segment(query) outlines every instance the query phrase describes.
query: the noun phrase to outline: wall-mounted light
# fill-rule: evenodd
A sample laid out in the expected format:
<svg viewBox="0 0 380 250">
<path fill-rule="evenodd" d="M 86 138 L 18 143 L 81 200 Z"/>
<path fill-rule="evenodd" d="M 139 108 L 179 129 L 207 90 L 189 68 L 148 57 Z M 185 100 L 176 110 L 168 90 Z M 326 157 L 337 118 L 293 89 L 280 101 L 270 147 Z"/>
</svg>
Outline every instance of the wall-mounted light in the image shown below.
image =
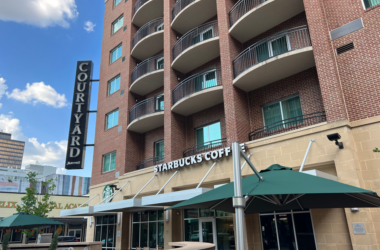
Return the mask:
<svg viewBox="0 0 380 250">
<path fill-rule="evenodd" d="M 93 219 L 92 215 L 90 218 L 89 216 L 89 223 L 90 227 L 92 227 Z"/>
<path fill-rule="evenodd" d="M 121 213 L 118 213 L 117 218 L 117 224 L 120 225 L 121 219 Z"/>
<path fill-rule="evenodd" d="M 179 81 L 181 80 L 181 79 L 179 75 L 177 77 L 178 82 Z"/>
<path fill-rule="evenodd" d="M 138 99 L 136 98 L 135 100 L 137 104 L 138 100 Z"/>
<path fill-rule="evenodd" d="M 327 135 L 327 138 L 331 141 L 335 141 L 335 144 L 340 148 L 338 149 L 342 149 L 344 148 L 343 146 L 343 142 L 338 142 L 339 139 L 341 139 L 341 137 L 338 133 L 334 133 L 334 134 Z"/>
<path fill-rule="evenodd" d="M 179 36 L 177 34 L 176 39 L 179 40 Z"/>
<path fill-rule="evenodd" d="M 170 213 L 169 215 L 169 210 L 166 210 L 165 213 L 165 221 L 168 222 L 169 222 L 169 217 Z"/>
<path fill-rule="evenodd" d="M 359 208 L 351 208 L 351 212 L 359 212 L 360 211 Z"/>
</svg>

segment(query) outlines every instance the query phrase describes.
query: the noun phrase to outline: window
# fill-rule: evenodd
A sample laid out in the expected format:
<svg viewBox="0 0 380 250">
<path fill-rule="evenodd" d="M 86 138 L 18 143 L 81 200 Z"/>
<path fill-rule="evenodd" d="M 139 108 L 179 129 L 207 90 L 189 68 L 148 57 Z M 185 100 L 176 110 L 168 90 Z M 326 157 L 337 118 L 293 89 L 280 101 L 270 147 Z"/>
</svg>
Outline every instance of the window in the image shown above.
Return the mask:
<svg viewBox="0 0 380 250">
<path fill-rule="evenodd" d="M 213 37 L 213 28 L 211 27 L 209 28 L 208 28 L 203 31 L 199 32 L 199 34 L 193 37 L 193 45 L 205 40 L 206 40 Z"/>
<path fill-rule="evenodd" d="M 100 216 L 96 217 L 95 234 L 95 241 L 101 241 L 102 243 L 102 249 L 107 250 L 115 249 L 116 241 L 116 216 L 114 215 L 106 215 L 104 216 Z"/>
<path fill-rule="evenodd" d="M 114 7 L 115 7 L 123 0 L 114 0 Z"/>
<path fill-rule="evenodd" d="M 156 59 L 156 67 L 157 71 L 159 69 L 163 69 L 164 67 L 164 57 L 163 57 Z"/>
<path fill-rule="evenodd" d="M 119 75 L 108 82 L 108 95 L 110 95 L 120 89 L 120 75 Z"/>
<path fill-rule="evenodd" d="M 199 91 L 204 89 L 212 87 L 217 86 L 217 82 L 216 71 L 214 70 L 215 71 L 208 72 L 199 76 L 194 79 L 195 81 L 195 91 Z"/>
<path fill-rule="evenodd" d="M 367 9 L 376 5 L 380 4 L 380 0 L 363 0 L 365 8 Z"/>
<path fill-rule="evenodd" d="M 116 151 L 109 153 L 104 155 L 103 158 L 103 173 L 108 172 L 114 170 L 115 170 L 116 160 Z"/>
<path fill-rule="evenodd" d="M 218 122 L 216 123 L 196 129 L 196 139 L 197 149 L 200 150 L 204 148 L 202 148 L 200 149 L 199 146 L 204 147 L 208 147 L 208 144 L 213 141 L 217 140 L 221 140 L 221 131 L 220 122 Z"/>
<path fill-rule="evenodd" d="M 122 29 L 123 23 L 123 16 L 122 14 L 119 18 L 112 23 L 112 34 L 116 33 L 121 27 Z"/>
<path fill-rule="evenodd" d="M 162 23 L 156 26 L 156 31 L 160 31 L 164 29 L 164 23 Z"/>
<path fill-rule="evenodd" d="M 118 125 L 118 118 L 119 110 L 116 110 L 111 112 L 106 115 L 106 129 L 108 129 Z"/>
<path fill-rule="evenodd" d="M 122 53 L 122 44 L 119 45 L 111 51 L 111 54 L 110 63 L 113 63 L 114 62 L 121 57 Z"/>
<path fill-rule="evenodd" d="M 132 232 L 132 248 L 141 247 L 145 247 L 156 248 L 156 246 L 163 247 L 164 245 L 164 214 L 163 210 L 154 210 L 150 211 L 145 211 L 141 212 L 133 213 Z"/>
<path fill-rule="evenodd" d="M 156 112 L 159 111 L 164 111 L 164 94 L 160 94 L 155 97 L 156 103 Z"/>
<path fill-rule="evenodd" d="M 155 142 L 155 159 L 156 161 L 160 161 L 164 160 L 164 140 L 160 140 L 162 141 Z"/>
<path fill-rule="evenodd" d="M 262 44 L 258 45 L 256 48 L 256 55 L 257 63 L 259 63 L 268 59 L 271 57 L 276 56 L 282 54 L 291 50 L 290 41 L 289 42 L 289 37 L 290 36 L 286 35 L 279 38 L 274 39 Z"/>
<path fill-rule="evenodd" d="M 267 126 L 273 125 L 267 130 L 271 131 L 295 125 L 296 121 L 298 123 L 302 123 L 303 121 L 302 117 L 303 115 L 299 96 L 295 96 L 263 107 L 264 121 L 264 125 Z"/>
<path fill-rule="evenodd" d="M 262 237 L 263 250 L 279 249 L 300 250 L 306 249 L 311 250 L 317 250 L 316 246 L 312 221 L 309 211 L 288 211 L 288 212 L 260 214 L 261 233 Z"/>
</svg>

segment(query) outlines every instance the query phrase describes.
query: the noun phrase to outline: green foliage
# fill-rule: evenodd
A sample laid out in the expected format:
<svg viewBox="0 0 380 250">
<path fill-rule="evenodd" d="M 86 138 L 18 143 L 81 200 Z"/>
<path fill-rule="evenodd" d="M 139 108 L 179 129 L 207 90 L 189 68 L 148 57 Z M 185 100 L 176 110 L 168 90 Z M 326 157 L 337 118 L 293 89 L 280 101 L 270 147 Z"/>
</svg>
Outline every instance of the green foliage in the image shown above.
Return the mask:
<svg viewBox="0 0 380 250">
<path fill-rule="evenodd" d="M 2 241 L 2 250 L 7 250 L 9 245 L 9 242 L 11 234 L 11 230 L 8 230 L 4 235 Z"/>
<path fill-rule="evenodd" d="M 60 234 L 58 230 L 56 230 L 53 237 L 52 241 L 48 249 L 49 250 L 56 250 L 58 245 L 58 240 L 59 234 Z"/>
<path fill-rule="evenodd" d="M 380 150 L 377 148 L 376 147 L 373 151 L 373 152 L 377 153 L 375 152 L 380 152 Z"/>
<path fill-rule="evenodd" d="M 48 180 L 41 183 L 43 187 L 47 188 L 45 193 L 42 197 L 41 201 L 38 201 L 37 194 L 37 189 L 35 188 L 37 185 L 37 178 L 36 180 L 37 173 L 33 172 L 29 172 L 27 175 L 27 179 L 30 183 L 30 187 L 26 188 L 26 192 L 25 196 L 21 200 L 21 206 L 17 205 L 17 212 L 23 212 L 34 215 L 46 218 L 48 217 L 48 213 L 54 208 L 55 202 L 50 201 L 51 194 L 54 190 L 56 186 L 53 182 L 53 179 Z"/>
</svg>

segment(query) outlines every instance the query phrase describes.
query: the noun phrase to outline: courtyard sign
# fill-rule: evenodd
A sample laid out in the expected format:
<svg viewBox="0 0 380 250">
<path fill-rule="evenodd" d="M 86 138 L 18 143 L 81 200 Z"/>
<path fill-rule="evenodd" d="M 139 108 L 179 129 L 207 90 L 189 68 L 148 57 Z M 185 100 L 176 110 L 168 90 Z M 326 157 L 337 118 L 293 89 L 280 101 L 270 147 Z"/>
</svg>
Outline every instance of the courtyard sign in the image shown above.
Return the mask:
<svg viewBox="0 0 380 250">
<path fill-rule="evenodd" d="M 93 65 L 92 61 L 78 61 L 77 64 L 74 92 L 71 116 L 68 144 L 65 167 L 67 169 L 83 169 L 84 167 L 86 140 L 87 136 L 88 113 L 90 101 L 91 87 L 92 71 Z"/>
<path fill-rule="evenodd" d="M 225 147 L 227 148 L 223 148 L 216 150 L 204 153 L 205 154 L 199 154 L 187 157 L 167 163 L 160 164 L 155 166 L 154 169 L 154 173 L 166 171 L 179 168 L 180 167 L 189 166 L 195 164 L 201 163 L 204 160 L 208 161 L 217 159 L 225 156 L 229 156 L 231 153 L 231 147 Z M 244 144 L 240 144 L 240 145 L 242 149 L 244 153 L 245 151 L 245 146 Z"/>
</svg>

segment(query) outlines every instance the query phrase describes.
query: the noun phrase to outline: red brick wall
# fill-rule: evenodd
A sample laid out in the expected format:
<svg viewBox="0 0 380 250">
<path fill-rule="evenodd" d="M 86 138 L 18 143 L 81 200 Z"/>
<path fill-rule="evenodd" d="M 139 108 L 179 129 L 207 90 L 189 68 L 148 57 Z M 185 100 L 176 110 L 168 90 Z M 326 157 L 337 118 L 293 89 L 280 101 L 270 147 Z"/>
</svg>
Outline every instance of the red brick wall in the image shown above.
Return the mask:
<svg viewBox="0 0 380 250">
<path fill-rule="evenodd" d="M 261 127 L 264 126 L 262 108 L 263 105 L 297 94 L 301 97 L 300 98 L 303 114 L 307 114 L 324 111 L 323 103 L 317 73 L 315 68 L 312 68 L 292 76 L 258 89 L 250 92 L 249 94 L 250 118 L 252 126 L 252 131 Z"/>
<path fill-rule="evenodd" d="M 149 159 L 154 157 L 155 154 L 154 143 L 160 140 L 163 140 L 164 138 L 164 127 L 160 127 L 150 131 L 144 134 L 144 138 L 143 157 L 142 161 L 143 160 Z"/>
<path fill-rule="evenodd" d="M 204 71 L 208 69 L 216 68 L 220 68 L 221 66 L 220 57 L 219 57 L 210 61 L 195 69 L 186 74 L 185 77 L 186 78 L 198 73 Z"/>
</svg>

